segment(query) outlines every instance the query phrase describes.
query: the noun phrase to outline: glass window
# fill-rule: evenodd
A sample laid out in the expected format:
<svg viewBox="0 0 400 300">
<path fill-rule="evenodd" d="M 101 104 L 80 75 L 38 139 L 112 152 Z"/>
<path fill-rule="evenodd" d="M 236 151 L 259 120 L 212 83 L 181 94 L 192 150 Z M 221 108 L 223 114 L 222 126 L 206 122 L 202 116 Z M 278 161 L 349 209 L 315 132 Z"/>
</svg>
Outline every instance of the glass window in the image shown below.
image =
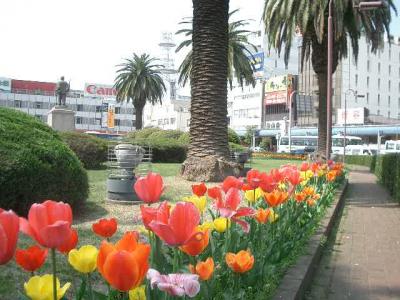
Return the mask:
<svg viewBox="0 0 400 300">
<path fill-rule="evenodd" d="M 397 144 L 396 146 L 396 150 L 400 150 L 400 144 Z"/>
<path fill-rule="evenodd" d="M 22 101 L 20 100 L 15 100 L 14 103 L 14 107 L 19 108 L 23 107 L 22 106 Z"/>
<path fill-rule="evenodd" d="M 381 64 L 379 62 L 378 64 L 378 73 L 380 73 L 381 68 Z"/>
<path fill-rule="evenodd" d="M 391 98 L 392 97 L 388 96 L 388 106 L 390 106 L 391 102 Z"/>
<path fill-rule="evenodd" d="M 368 105 L 369 103 L 369 93 L 366 93 L 366 101 Z"/>
<path fill-rule="evenodd" d="M 380 106 L 380 94 L 378 94 L 378 100 L 377 105 Z"/>
<path fill-rule="evenodd" d="M 391 65 L 389 65 L 389 77 L 391 74 Z"/>
<path fill-rule="evenodd" d="M 102 112 L 102 106 L 96 106 L 95 108 L 95 112 Z"/>
<path fill-rule="evenodd" d="M 367 87 L 369 87 L 369 76 L 367 76 Z"/>
<path fill-rule="evenodd" d="M 334 147 L 343 147 L 344 143 L 344 138 L 333 138 L 332 141 Z"/>
<path fill-rule="evenodd" d="M 370 69 L 370 62 L 368 59 L 367 64 L 367 70 L 369 73 Z"/>
<path fill-rule="evenodd" d="M 115 119 L 115 126 L 120 126 L 121 124 L 121 120 L 119 119 Z"/>
<path fill-rule="evenodd" d="M 35 108 L 37 109 L 41 109 L 42 107 L 42 102 L 35 102 Z"/>
<path fill-rule="evenodd" d="M 115 114 L 120 114 L 121 112 L 121 107 L 115 107 Z"/>
<path fill-rule="evenodd" d="M 83 104 L 77 104 L 77 111 L 83 111 Z"/>
<path fill-rule="evenodd" d="M 395 144 L 393 143 L 387 143 L 386 146 L 386 150 L 394 150 L 395 148 Z"/>
<path fill-rule="evenodd" d="M 391 87 L 391 82 L 389 79 L 388 84 L 388 89 L 390 93 Z"/>
<path fill-rule="evenodd" d="M 283 137 L 285 138 L 281 138 L 280 141 L 280 145 L 289 145 L 289 141 L 287 137 Z"/>
<path fill-rule="evenodd" d="M 380 85 L 381 81 L 379 77 L 378 79 L 378 89 L 380 89 Z"/>
<path fill-rule="evenodd" d="M 355 85 L 358 85 L 358 76 L 356 73 L 355 78 Z"/>
<path fill-rule="evenodd" d="M 76 119 L 76 124 L 82 124 L 83 122 L 82 117 L 77 116 Z"/>
<path fill-rule="evenodd" d="M 171 118 L 170 121 L 171 126 L 172 125 L 175 124 L 175 118 Z"/>
</svg>

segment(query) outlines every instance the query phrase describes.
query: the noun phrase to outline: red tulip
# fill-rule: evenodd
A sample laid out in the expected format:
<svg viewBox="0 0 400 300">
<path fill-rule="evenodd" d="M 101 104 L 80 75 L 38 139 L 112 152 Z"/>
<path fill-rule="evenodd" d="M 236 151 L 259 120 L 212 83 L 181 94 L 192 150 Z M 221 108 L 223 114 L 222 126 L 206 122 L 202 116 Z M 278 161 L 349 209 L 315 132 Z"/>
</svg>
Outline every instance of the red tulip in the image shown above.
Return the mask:
<svg viewBox="0 0 400 300">
<path fill-rule="evenodd" d="M 252 169 L 251 170 L 247 172 L 247 182 L 253 190 L 259 187 L 261 180 L 261 174 L 258 170 Z"/>
<path fill-rule="evenodd" d="M 18 238 L 19 226 L 18 216 L 14 212 L 10 210 L 6 211 L 0 208 L 0 265 L 4 264 L 11 260 L 13 256 L 15 251 Z"/>
<path fill-rule="evenodd" d="M 304 172 L 305 171 L 309 170 L 310 168 L 310 164 L 307 162 L 303 162 L 300 167 L 300 171 Z"/>
<path fill-rule="evenodd" d="M 245 232 L 249 232 L 249 224 L 245 221 L 239 219 L 239 217 L 251 216 L 255 213 L 254 210 L 248 207 L 242 207 L 238 208 L 239 204 L 240 204 L 241 200 L 240 190 L 236 188 L 230 188 L 225 195 L 225 199 L 217 199 L 216 206 L 220 213 L 222 217 L 229 218 L 233 221 L 237 223 L 242 227 Z"/>
<path fill-rule="evenodd" d="M 153 232 L 157 235 L 166 243 L 171 246 L 181 246 L 185 244 L 194 239 L 198 238 L 199 234 L 202 235 L 202 233 L 196 232 L 195 229 L 199 224 L 200 220 L 200 215 L 198 210 L 192 203 L 188 202 L 178 202 L 175 207 L 172 211 L 170 215 L 168 220 L 154 220 L 150 222 L 149 227 Z"/>
<path fill-rule="evenodd" d="M 243 182 L 242 180 L 237 178 L 233 176 L 229 176 L 227 177 L 226 177 L 222 184 L 222 188 L 225 193 L 227 193 L 229 189 L 233 187 L 239 189 L 241 189 L 243 184 Z"/>
<path fill-rule="evenodd" d="M 34 239 L 41 245 L 48 248 L 57 248 L 64 245 L 70 241 L 73 233 L 71 228 L 72 220 L 72 212 L 71 208 L 68 204 L 61 202 L 56 202 L 52 200 L 47 200 L 40 204 L 34 203 L 31 207 L 28 214 L 28 220 L 24 218 L 20 218 L 20 230 Z"/>
<path fill-rule="evenodd" d="M 162 177 L 156 173 L 149 172 L 147 176 L 138 178 L 134 185 L 134 189 L 139 198 L 146 203 L 153 203 L 158 202 L 162 193 L 164 189 Z"/>
<path fill-rule="evenodd" d="M 192 185 L 192 188 L 193 194 L 197 195 L 199 197 L 203 197 L 207 190 L 207 188 L 203 181 L 201 184 L 196 185 Z"/>
<path fill-rule="evenodd" d="M 298 185 L 301 182 L 300 173 L 297 168 L 296 166 L 291 166 L 290 165 L 282 167 L 281 172 L 284 177 L 284 179 L 288 181 L 294 186 Z"/>
<path fill-rule="evenodd" d="M 17 249 L 15 255 L 15 257 L 17 264 L 27 271 L 32 272 L 33 272 L 40 268 L 46 260 L 48 252 L 48 249 L 43 249 L 36 245 L 30 247 L 25 250 L 21 249 Z"/>
<path fill-rule="evenodd" d="M 180 248 L 183 252 L 191 256 L 195 256 L 198 255 L 203 252 L 206 247 L 208 246 L 209 242 L 209 231 L 208 229 L 204 229 L 200 231 L 203 233 L 202 236 L 197 239 L 194 239 L 190 241 L 184 245 Z"/>
<path fill-rule="evenodd" d="M 220 187 L 212 187 L 214 188 L 209 188 L 208 191 L 208 196 L 211 198 L 218 200 L 222 200 L 222 191 Z"/>
<path fill-rule="evenodd" d="M 259 187 L 265 192 L 270 192 L 274 190 L 277 186 L 279 182 L 271 174 L 269 175 L 264 172 L 260 174 L 260 182 Z"/>
<path fill-rule="evenodd" d="M 92 229 L 94 233 L 100 236 L 105 238 L 109 238 L 113 236 L 117 229 L 117 222 L 115 218 L 110 218 L 112 219 L 101 219 L 96 223 L 92 224 Z"/>
<path fill-rule="evenodd" d="M 68 252 L 75 248 L 78 242 L 78 235 L 76 230 L 75 229 L 71 229 L 71 231 L 72 231 L 69 239 L 64 242 L 65 243 L 60 246 L 56 248 L 62 253 L 70 253 Z"/>
<path fill-rule="evenodd" d="M 149 230 L 151 230 L 149 226 L 149 224 L 153 221 L 159 221 L 163 223 L 167 223 L 169 218 L 170 205 L 165 201 L 160 204 L 158 208 L 154 208 L 142 205 L 140 207 L 142 216 L 142 220 L 145 227 Z"/>
</svg>

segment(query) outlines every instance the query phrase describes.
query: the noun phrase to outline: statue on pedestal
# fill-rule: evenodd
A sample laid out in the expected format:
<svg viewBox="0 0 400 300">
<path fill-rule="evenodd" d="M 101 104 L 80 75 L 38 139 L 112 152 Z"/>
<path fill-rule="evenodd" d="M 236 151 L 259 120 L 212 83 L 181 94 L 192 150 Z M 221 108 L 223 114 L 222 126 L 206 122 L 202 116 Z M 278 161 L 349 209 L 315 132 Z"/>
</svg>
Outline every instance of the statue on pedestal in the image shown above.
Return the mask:
<svg viewBox="0 0 400 300">
<path fill-rule="evenodd" d="M 56 92 L 57 98 L 57 104 L 60 106 L 66 106 L 66 101 L 67 93 L 69 92 L 70 88 L 70 84 L 68 83 L 64 80 L 64 76 L 61 76 L 60 80 L 57 84 Z"/>
</svg>

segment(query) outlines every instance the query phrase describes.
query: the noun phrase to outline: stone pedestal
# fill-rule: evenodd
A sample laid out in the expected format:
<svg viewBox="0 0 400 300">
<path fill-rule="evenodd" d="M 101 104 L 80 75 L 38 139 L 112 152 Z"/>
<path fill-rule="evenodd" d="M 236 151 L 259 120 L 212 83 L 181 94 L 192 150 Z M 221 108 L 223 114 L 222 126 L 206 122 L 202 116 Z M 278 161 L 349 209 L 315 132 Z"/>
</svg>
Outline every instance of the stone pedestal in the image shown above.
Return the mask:
<svg viewBox="0 0 400 300">
<path fill-rule="evenodd" d="M 54 106 L 48 113 L 47 124 L 55 130 L 60 131 L 74 131 L 75 129 L 75 112 L 69 109 L 65 106 Z"/>
</svg>

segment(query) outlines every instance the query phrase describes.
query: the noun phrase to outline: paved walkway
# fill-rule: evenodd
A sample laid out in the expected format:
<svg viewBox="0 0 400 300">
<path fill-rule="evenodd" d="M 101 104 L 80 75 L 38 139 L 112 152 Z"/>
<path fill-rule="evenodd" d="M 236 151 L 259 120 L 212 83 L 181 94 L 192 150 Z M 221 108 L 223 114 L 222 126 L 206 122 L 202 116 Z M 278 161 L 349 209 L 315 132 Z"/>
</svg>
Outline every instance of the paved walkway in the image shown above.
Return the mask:
<svg viewBox="0 0 400 300">
<path fill-rule="evenodd" d="M 336 240 L 330 243 L 325 252 L 311 288 L 306 298 L 307 299 L 400 299 L 400 206 L 392 201 L 388 193 L 376 183 L 376 177 L 366 170 L 358 169 L 350 173 L 350 185 L 346 197 L 346 203 L 341 221 L 337 231 Z"/>
</svg>

